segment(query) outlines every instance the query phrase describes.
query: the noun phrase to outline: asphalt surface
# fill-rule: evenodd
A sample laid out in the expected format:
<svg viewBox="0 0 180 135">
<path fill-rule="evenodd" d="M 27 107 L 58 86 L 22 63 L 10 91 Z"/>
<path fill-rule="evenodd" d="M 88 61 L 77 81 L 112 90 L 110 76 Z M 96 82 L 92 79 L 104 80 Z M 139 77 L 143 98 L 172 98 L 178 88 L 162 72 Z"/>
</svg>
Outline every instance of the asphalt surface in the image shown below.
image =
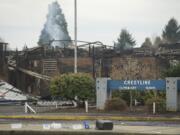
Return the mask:
<svg viewBox="0 0 180 135">
<path fill-rule="evenodd" d="M 42 132 L 49 131 L 60 131 L 58 132 L 65 131 L 70 131 L 74 132 L 78 131 L 89 132 L 100 132 L 95 129 L 95 120 L 88 120 L 76 121 L 70 120 L 72 121 L 58 120 L 48 120 L 28 119 L 16 119 L 12 118 L 14 119 L 0 119 L 0 133 L 1 135 L 1 131 L 10 131 L 14 130 L 19 131 L 44 131 Z M 180 133 L 180 121 L 173 121 L 169 122 L 161 121 L 122 121 L 114 120 L 113 123 L 114 125 L 114 129 L 109 132 L 126 133 L 132 133 L 143 134 L 141 133 L 150 134 L 168 134 L 170 135 L 174 134 L 179 135 Z M 0 115 L 10 116 L 16 114 L 14 115 L 26 116 L 23 111 L 24 110 L 23 106 L 1 106 L 0 109 Z M 114 116 L 113 112 L 112 114 L 104 113 L 93 113 L 95 112 L 87 113 L 83 113 L 75 112 L 77 113 L 69 112 L 68 113 L 64 112 L 59 113 L 55 112 L 57 113 L 41 113 L 37 115 L 42 116 L 44 116 L 43 115 L 48 117 L 48 115 L 57 116 L 59 115 L 66 116 L 70 115 L 75 116 L 80 116 L 84 115 L 89 116 Z M 115 115 L 120 116 L 131 116 L 146 117 L 150 116 L 157 117 L 161 116 L 165 117 L 169 117 L 180 116 L 177 114 L 171 114 L 155 115 L 155 116 L 147 114 L 136 114 L 130 115 L 132 114 L 124 113 L 118 114 L 116 113 Z M 62 125 L 62 127 L 58 129 L 51 129 L 53 128 L 48 129 L 44 129 L 44 125 L 50 125 L 54 123 L 58 123 Z M 83 123 L 86 121 L 89 125 L 91 129 L 84 129 Z M 17 125 L 19 124 L 22 126 L 19 128 L 13 128 L 12 126 L 13 124 Z M 72 129 L 74 125 L 81 125 L 81 127 L 77 127 L 81 129 Z M 38 108 L 41 110 L 45 110 L 48 108 Z M 11 111 L 13 110 L 20 110 L 18 111 Z"/>
<path fill-rule="evenodd" d="M 68 125 L 69 123 L 69 125 L 74 124 L 83 124 L 83 122 L 87 122 L 92 125 L 95 124 L 96 121 L 95 120 L 91 120 L 77 121 L 71 121 L 49 120 L 29 120 L 25 119 L 27 120 L 19 119 L 0 119 L 0 124 L 11 124 L 15 123 L 30 124 L 50 124 L 56 122 L 56 123 L 60 123 Z M 112 121 L 114 125 L 129 126 L 154 126 L 171 127 L 179 127 L 180 129 L 180 122 L 155 122 L 139 121 Z"/>
<path fill-rule="evenodd" d="M 44 134 L 49 131 L 51 131 L 49 135 L 53 135 L 53 132 L 59 132 L 60 135 L 63 132 L 71 132 L 71 134 L 79 132 L 82 134 L 85 134 L 95 132 L 101 132 L 101 131 L 96 129 L 95 125 L 95 121 L 86 121 L 91 129 L 84 129 L 83 121 L 52 121 L 32 120 L 34 121 L 28 120 L 15 120 L 1 119 L 0 122 L 0 134 L 4 131 L 10 132 L 15 130 L 18 134 L 18 131 L 26 131 L 30 133 L 33 131 L 39 131 L 44 133 Z M 123 134 L 139 134 L 148 134 L 152 135 L 156 134 L 165 135 L 179 135 L 180 133 L 180 123 L 152 122 L 133 122 L 117 121 L 113 121 L 114 125 L 114 127 L 112 131 L 106 130 L 102 132 L 108 132 L 109 134 L 110 135 L 114 133 Z M 54 124 L 52 123 L 61 124 L 61 127 L 57 128 L 54 128 L 50 125 Z"/>
</svg>

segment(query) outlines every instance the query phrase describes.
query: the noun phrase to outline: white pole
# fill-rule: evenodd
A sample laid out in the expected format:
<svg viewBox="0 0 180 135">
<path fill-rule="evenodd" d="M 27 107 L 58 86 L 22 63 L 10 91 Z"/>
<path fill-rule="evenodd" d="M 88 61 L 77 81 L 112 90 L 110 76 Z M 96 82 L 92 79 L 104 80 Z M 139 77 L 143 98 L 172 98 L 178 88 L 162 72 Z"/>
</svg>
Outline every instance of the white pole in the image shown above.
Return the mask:
<svg viewBox="0 0 180 135">
<path fill-rule="evenodd" d="M 85 103 L 85 110 L 87 114 L 88 112 L 88 100 L 86 100 Z"/>
<path fill-rule="evenodd" d="M 138 103 L 136 99 L 133 101 L 136 103 L 134 103 L 136 107 Z"/>
<path fill-rule="evenodd" d="M 153 102 L 153 114 L 157 113 L 156 112 L 156 104 L 157 103 Z"/>
<path fill-rule="evenodd" d="M 55 102 L 56 110 L 58 107 L 57 101 Z"/>
<path fill-rule="evenodd" d="M 24 106 L 25 108 L 25 113 L 28 113 L 27 102 L 26 101 Z"/>
<path fill-rule="evenodd" d="M 26 101 L 25 103 L 25 113 L 28 113 L 28 109 L 32 112 L 36 114 L 36 112 L 31 106 L 30 107 Z"/>
<path fill-rule="evenodd" d="M 74 73 L 77 73 L 77 0 L 74 0 Z"/>
</svg>

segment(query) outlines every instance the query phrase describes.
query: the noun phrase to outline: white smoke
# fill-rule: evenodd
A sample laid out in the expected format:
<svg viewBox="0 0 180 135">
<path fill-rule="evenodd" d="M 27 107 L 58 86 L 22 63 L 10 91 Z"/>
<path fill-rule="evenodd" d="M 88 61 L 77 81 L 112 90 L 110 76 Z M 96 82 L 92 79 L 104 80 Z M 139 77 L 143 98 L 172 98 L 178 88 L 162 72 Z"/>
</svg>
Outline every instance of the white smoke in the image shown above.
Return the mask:
<svg viewBox="0 0 180 135">
<path fill-rule="evenodd" d="M 4 41 L 0 36 L 0 42 L 4 42 Z"/>
<path fill-rule="evenodd" d="M 71 39 L 67 30 L 67 24 L 65 19 L 64 14 L 63 14 L 59 4 L 57 3 L 59 2 L 54 2 L 50 5 L 49 6 L 49 12 L 47 16 L 47 20 L 44 26 L 44 28 L 41 33 L 41 35 L 39 41 L 39 45 L 47 45 L 50 41 L 55 40 L 68 40 L 66 41 L 56 41 L 52 42 L 52 46 L 64 47 L 69 45 L 71 43 Z"/>
</svg>

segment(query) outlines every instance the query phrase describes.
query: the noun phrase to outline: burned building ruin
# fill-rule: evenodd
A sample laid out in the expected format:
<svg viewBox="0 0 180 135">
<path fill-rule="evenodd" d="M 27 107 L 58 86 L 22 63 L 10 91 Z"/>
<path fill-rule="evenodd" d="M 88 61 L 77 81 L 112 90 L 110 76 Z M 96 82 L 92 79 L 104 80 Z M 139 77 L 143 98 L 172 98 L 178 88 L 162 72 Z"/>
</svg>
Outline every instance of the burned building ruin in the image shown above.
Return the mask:
<svg viewBox="0 0 180 135">
<path fill-rule="evenodd" d="M 136 79 L 138 80 L 143 79 L 161 79 L 161 72 L 169 67 L 171 63 L 171 61 L 175 61 L 179 62 L 180 58 L 180 43 L 169 45 L 160 45 L 159 49 L 141 48 L 135 48 L 131 50 L 120 52 L 111 47 L 94 43 L 89 43 L 84 46 L 78 46 L 78 72 L 82 72 L 90 74 L 93 78 L 102 77 L 110 77 L 113 79 L 121 80 Z M 49 95 L 49 83 L 51 78 L 57 75 L 67 73 L 74 72 L 74 49 L 70 47 L 58 48 L 43 46 L 31 48 L 20 51 L 15 52 L 9 61 L 9 78 L 9 82 L 18 88 L 30 94 L 39 95 L 45 97 Z"/>
</svg>

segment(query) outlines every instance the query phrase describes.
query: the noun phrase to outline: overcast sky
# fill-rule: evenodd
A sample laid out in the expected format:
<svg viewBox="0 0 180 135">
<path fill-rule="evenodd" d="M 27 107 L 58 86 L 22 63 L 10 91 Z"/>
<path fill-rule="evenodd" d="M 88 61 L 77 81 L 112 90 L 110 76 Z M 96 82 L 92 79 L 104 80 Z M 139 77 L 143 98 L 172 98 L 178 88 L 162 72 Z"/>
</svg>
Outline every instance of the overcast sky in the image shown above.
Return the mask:
<svg viewBox="0 0 180 135">
<path fill-rule="evenodd" d="M 140 46 L 146 37 L 152 38 L 158 35 L 161 35 L 163 29 L 165 25 L 171 17 L 176 18 L 180 23 L 180 0 L 77 0 L 78 6 L 78 39 L 88 41 L 101 41 L 105 44 L 112 45 L 114 40 L 115 42 L 122 28 L 126 28 L 133 36 L 136 40 L 137 46 Z M 55 0 L 0 0 L 0 35 L 4 40 L 10 44 L 11 48 L 22 48 L 26 43 L 30 47 L 36 46 L 37 44 L 40 33 L 46 20 L 46 16 L 48 11 L 48 4 L 52 3 Z M 68 24 L 68 28 L 70 35 L 72 39 L 74 38 L 73 34 L 74 30 L 74 9 L 73 5 L 75 0 L 58 0 L 59 4 L 60 4 Z"/>
</svg>

